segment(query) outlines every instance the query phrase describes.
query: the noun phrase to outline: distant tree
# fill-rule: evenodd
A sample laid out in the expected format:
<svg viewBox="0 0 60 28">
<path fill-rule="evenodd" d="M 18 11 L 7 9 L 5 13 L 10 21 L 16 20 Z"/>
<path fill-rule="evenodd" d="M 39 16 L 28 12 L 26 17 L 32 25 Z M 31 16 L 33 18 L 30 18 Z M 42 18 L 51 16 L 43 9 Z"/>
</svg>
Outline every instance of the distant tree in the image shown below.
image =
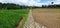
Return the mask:
<svg viewBox="0 0 60 28">
<path fill-rule="evenodd" d="M 51 4 L 54 4 L 54 2 L 51 2 Z"/>
<path fill-rule="evenodd" d="M 0 9 L 2 9 L 2 3 L 0 1 Z"/>
<path fill-rule="evenodd" d="M 42 9 L 44 6 L 45 5 L 42 5 Z"/>
</svg>

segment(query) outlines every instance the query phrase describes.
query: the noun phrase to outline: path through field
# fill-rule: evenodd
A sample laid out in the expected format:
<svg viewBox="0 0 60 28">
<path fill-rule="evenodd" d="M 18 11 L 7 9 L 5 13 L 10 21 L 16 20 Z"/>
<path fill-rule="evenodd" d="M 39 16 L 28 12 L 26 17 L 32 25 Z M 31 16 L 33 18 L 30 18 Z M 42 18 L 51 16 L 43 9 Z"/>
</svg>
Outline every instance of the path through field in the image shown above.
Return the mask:
<svg viewBox="0 0 60 28">
<path fill-rule="evenodd" d="M 29 16 L 23 27 L 26 28 L 47 28 L 45 27 L 41 24 L 38 24 L 38 23 L 34 21 L 34 19 L 32 15 L 32 10 L 30 10 Z"/>
</svg>

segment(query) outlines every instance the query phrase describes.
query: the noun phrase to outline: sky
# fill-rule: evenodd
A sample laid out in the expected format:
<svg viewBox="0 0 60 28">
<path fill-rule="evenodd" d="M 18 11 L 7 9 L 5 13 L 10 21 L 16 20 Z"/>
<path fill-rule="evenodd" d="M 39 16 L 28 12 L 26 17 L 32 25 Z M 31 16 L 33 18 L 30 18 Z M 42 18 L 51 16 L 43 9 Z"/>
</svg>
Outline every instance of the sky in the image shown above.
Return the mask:
<svg viewBox="0 0 60 28">
<path fill-rule="evenodd" d="M 59 4 L 60 2 L 60 0 L 0 0 L 0 2 L 5 3 L 13 3 L 21 5 L 33 6 L 38 6 L 51 4 L 51 2 L 54 2 L 54 4 Z"/>
</svg>

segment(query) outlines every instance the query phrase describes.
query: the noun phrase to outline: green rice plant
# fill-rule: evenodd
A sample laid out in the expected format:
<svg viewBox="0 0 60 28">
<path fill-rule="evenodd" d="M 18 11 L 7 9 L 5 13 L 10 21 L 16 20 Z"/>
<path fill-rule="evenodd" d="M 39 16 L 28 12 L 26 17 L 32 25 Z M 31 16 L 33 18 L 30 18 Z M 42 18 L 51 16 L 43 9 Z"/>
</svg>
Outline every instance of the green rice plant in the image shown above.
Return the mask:
<svg viewBox="0 0 60 28">
<path fill-rule="evenodd" d="M 16 23 L 17 25 L 18 23 L 21 19 L 21 16 L 25 16 L 26 18 L 24 20 L 26 19 L 28 14 L 29 10 L 24 9 L 22 10 L 0 10 L 0 28 L 15 28 L 16 27 Z"/>
</svg>

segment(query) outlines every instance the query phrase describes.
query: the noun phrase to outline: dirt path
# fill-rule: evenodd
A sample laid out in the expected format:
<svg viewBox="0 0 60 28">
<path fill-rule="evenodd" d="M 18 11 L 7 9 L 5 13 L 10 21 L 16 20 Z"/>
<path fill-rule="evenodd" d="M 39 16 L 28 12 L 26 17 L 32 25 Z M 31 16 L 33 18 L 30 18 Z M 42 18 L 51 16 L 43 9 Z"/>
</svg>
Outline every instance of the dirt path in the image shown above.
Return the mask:
<svg viewBox="0 0 60 28">
<path fill-rule="evenodd" d="M 16 28 L 20 28 L 20 27 L 23 23 L 23 19 L 17 24 Z"/>
<path fill-rule="evenodd" d="M 32 15 L 32 10 L 30 10 L 29 16 L 23 27 L 26 28 L 47 28 L 42 25 L 35 22 Z"/>
</svg>

